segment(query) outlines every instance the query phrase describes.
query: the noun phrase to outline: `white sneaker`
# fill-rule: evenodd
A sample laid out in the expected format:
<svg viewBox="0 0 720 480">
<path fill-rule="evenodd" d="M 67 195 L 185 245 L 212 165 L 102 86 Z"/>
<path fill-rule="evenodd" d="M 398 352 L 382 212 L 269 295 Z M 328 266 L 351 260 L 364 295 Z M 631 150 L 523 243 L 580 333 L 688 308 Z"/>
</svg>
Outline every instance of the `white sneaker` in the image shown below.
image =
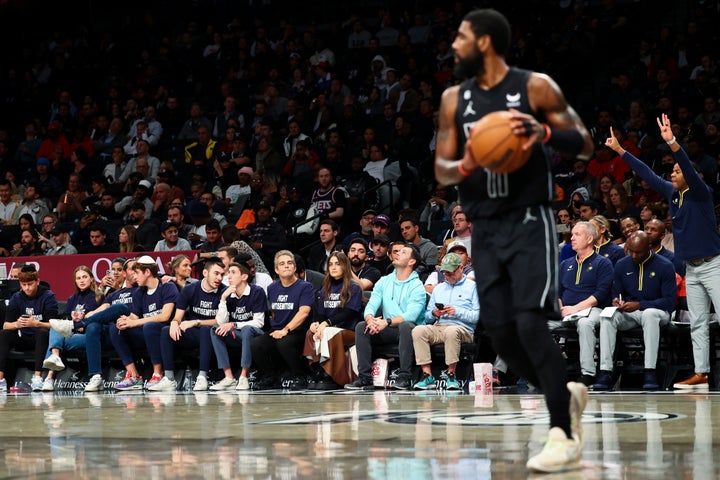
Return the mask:
<svg viewBox="0 0 720 480">
<path fill-rule="evenodd" d="M 73 328 L 73 320 L 51 319 L 49 321 L 51 328 L 61 335 L 66 338 L 70 338 L 74 333 Z"/>
<path fill-rule="evenodd" d="M 41 391 L 46 392 L 50 392 L 54 391 L 54 379 L 52 378 L 47 377 L 43 382 Z"/>
<path fill-rule="evenodd" d="M 31 381 L 31 387 L 32 391 L 36 392 L 37 391 L 42 391 L 43 386 L 44 382 L 42 377 L 40 376 L 33 375 Z"/>
<path fill-rule="evenodd" d="M 573 436 L 575 436 L 579 442 L 581 448 L 583 444 L 583 439 L 582 416 L 588 400 L 588 390 L 587 386 L 579 382 L 567 382 L 567 388 L 570 393 L 570 405 L 571 429 Z"/>
<path fill-rule="evenodd" d="M 241 376 L 238 380 L 236 390 L 245 391 L 249 390 L 250 388 L 248 378 L 246 377 Z"/>
<path fill-rule="evenodd" d="M 549 430 L 547 441 L 541 452 L 529 459 L 526 465 L 528 469 L 535 472 L 552 473 L 580 469 L 581 465 L 580 461 L 581 453 L 580 442 L 576 439 L 568 439 L 564 431 L 558 427 L 554 427 Z"/>
<path fill-rule="evenodd" d="M 205 376 L 201 376 L 199 375 L 196 379 L 195 383 L 193 387 L 193 391 L 197 392 L 198 391 L 207 391 L 208 389 L 208 384 L 207 379 Z"/>
<path fill-rule="evenodd" d="M 100 374 L 96 374 L 91 377 L 86 386 L 84 390 L 86 392 L 96 392 L 104 390 L 104 380 Z"/>
<path fill-rule="evenodd" d="M 208 388 L 213 391 L 217 391 L 232 390 L 236 385 L 236 380 L 231 377 L 225 377 L 221 380 Z"/>
<path fill-rule="evenodd" d="M 158 382 L 152 385 L 147 387 L 147 390 L 152 391 L 176 391 L 177 387 L 177 383 L 175 380 L 171 380 L 167 377 L 163 376 Z"/>
<path fill-rule="evenodd" d="M 43 361 L 43 366 L 50 370 L 57 371 L 61 371 L 65 369 L 65 366 L 60 357 L 54 354 L 52 354 Z"/>
</svg>

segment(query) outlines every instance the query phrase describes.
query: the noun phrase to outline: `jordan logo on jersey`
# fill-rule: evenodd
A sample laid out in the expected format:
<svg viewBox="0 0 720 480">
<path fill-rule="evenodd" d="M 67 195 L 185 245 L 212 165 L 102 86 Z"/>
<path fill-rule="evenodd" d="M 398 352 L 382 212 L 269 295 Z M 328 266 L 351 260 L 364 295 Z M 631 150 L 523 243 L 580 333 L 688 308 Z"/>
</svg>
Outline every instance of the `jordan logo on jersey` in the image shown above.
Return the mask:
<svg viewBox="0 0 720 480">
<path fill-rule="evenodd" d="M 465 117 L 469 115 L 475 115 L 477 114 L 473 108 L 473 103 L 471 100 L 467 105 L 464 111 L 463 116 Z"/>
<path fill-rule="evenodd" d="M 537 221 L 537 217 L 533 215 L 532 215 L 530 206 L 526 210 L 526 211 L 524 219 L 522 223 L 525 224 L 532 221 Z"/>
<path fill-rule="evenodd" d="M 518 92 L 519 93 L 511 94 L 506 94 L 507 107 L 510 108 L 519 107 L 520 105 L 521 94 Z"/>
</svg>

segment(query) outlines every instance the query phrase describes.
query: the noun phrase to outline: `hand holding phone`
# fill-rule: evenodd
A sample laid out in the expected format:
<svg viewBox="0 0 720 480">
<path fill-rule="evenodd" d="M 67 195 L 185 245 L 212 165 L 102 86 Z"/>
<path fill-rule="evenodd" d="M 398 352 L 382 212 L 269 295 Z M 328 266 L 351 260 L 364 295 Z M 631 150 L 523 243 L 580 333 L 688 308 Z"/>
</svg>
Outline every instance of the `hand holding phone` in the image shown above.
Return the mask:
<svg viewBox="0 0 720 480">
<path fill-rule="evenodd" d="M 443 310 L 445 307 L 446 306 L 442 303 L 436 303 L 436 308 L 440 310 Z"/>
</svg>

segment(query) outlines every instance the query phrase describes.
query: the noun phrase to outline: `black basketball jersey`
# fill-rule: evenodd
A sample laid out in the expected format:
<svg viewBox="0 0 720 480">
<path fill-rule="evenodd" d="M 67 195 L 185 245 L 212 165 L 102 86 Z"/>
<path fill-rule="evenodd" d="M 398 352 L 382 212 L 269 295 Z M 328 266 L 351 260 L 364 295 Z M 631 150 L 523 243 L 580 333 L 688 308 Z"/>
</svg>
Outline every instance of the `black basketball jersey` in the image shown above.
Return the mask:
<svg viewBox="0 0 720 480">
<path fill-rule="evenodd" d="M 551 160 L 547 149 L 537 143 L 533 148 L 531 157 L 525 165 L 512 174 L 498 174 L 479 168 L 470 176 L 458 185 L 461 206 L 469 219 L 493 217 L 517 208 L 550 203 L 554 195 L 554 185 L 551 168 Z M 527 86 L 530 71 L 511 67 L 504 79 L 489 90 L 480 89 L 475 78 L 468 79 L 460 84 L 455 122 L 458 134 L 459 158 L 464 155 L 464 148 L 470 127 L 479 119 L 490 112 L 512 108 L 533 115 L 528 101 Z"/>
</svg>

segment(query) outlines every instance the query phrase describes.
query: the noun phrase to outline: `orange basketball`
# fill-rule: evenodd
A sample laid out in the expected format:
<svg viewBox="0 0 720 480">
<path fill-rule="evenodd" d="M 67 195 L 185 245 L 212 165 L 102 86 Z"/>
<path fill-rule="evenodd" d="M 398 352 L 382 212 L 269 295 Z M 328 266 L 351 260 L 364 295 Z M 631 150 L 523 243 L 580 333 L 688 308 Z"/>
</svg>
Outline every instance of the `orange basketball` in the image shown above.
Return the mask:
<svg viewBox="0 0 720 480">
<path fill-rule="evenodd" d="M 532 150 L 523 151 L 521 147 L 528 137 L 514 135 L 510 127 L 511 112 L 506 111 L 495 111 L 484 116 L 472 126 L 470 135 L 472 154 L 478 166 L 488 169 L 496 173 L 511 173 L 522 167 L 529 159 Z"/>
</svg>

